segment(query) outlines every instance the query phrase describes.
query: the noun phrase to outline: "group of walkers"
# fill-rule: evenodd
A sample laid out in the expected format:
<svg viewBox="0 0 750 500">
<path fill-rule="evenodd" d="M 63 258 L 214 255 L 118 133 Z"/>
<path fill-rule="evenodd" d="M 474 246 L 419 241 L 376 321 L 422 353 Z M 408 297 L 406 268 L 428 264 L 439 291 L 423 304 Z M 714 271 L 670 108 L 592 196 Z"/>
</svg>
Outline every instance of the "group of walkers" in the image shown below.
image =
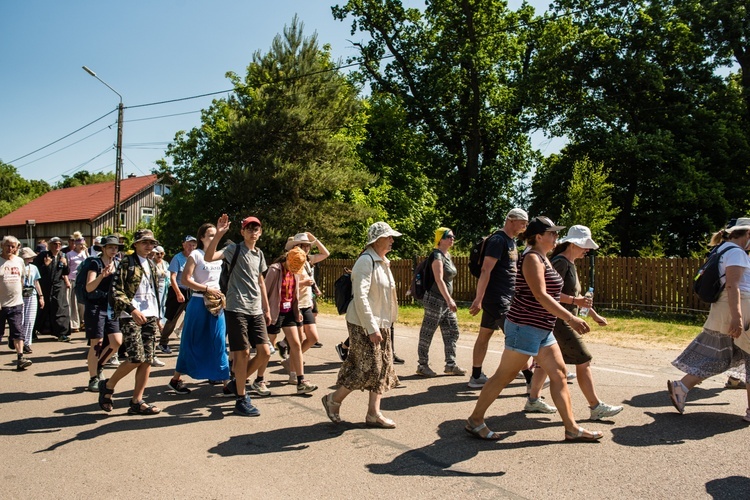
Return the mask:
<svg viewBox="0 0 750 500">
<path fill-rule="evenodd" d="M 169 339 L 184 311 L 184 321 L 175 370 L 167 386 L 176 394 L 190 394 L 183 376 L 223 386 L 222 393 L 235 397 L 235 413 L 246 417 L 261 414 L 248 395 L 248 389 L 263 398 L 272 394 L 265 376 L 275 343 L 296 394 L 307 394 L 319 388 L 305 376 L 304 353 L 318 343 L 313 265 L 329 256 L 328 250 L 310 232 L 290 236 L 283 253 L 269 265 L 257 244 L 262 234 L 262 222 L 252 215 L 241 221 L 242 242 L 219 247 L 231 224 L 225 213 L 215 224 L 207 223 L 183 240 L 183 250 L 168 264 L 151 230 L 138 230 L 128 252 L 116 234 L 98 238 L 94 248 L 99 257 L 86 267 L 86 299 L 82 305 L 49 285 L 57 274 L 70 290 L 70 268 L 77 270 L 84 262 L 87 247 L 76 239 L 66 256 L 57 237 L 38 255 L 27 247 L 19 252 L 19 241 L 10 236 L 3 238 L 0 262 L 0 332 L 10 323 L 9 345 L 17 351 L 19 371 L 28 367 L 36 305 L 46 312 L 46 322 L 65 338 L 61 312 L 50 313 L 51 304 L 72 304 L 68 327 L 84 323 L 88 345 L 89 391 L 98 392 L 99 407 L 108 413 L 114 409 L 113 395 L 119 381 L 135 370 L 135 383 L 128 414 L 155 415 L 162 410 L 142 400 L 156 352 L 171 353 Z M 476 296 L 469 309 L 473 316 L 482 311 L 479 333 L 475 342 L 470 373 L 455 362 L 459 331 L 452 282 L 458 272 L 449 252 L 456 238 L 453 230 L 442 226 L 435 231 L 430 266 L 434 280 L 422 299 L 425 311 L 419 334 L 417 376 L 436 377 L 429 363 L 429 350 L 436 328 L 442 329 L 446 375 L 468 376 L 468 387 L 482 390 L 464 429 L 478 439 L 497 440 L 503 435 L 488 428 L 484 414 L 514 378 L 525 377 L 527 388 L 526 412 L 560 413 L 567 441 L 597 441 L 604 435 L 599 431 L 585 429 L 575 420 L 567 381 L 575 378 L 589 406 L 592 422 L 613 417 L 624 409 L 599 400 L 590 366 L 592 357 L 582 337 L 591 330 L 586 318 L 605 326 L 608 321 L 593 309 L 591 297 L 582 296 L 575 262 L 597 247 L 587 226 L 571 226 L 563 238 L 558 237 L 563 228 L 544 216 L 530 219 L 525 211 L 516 207 L 507 214 L 503 227 L 485 239 Z M 321 397 L 325 413 L 333 423 L 341 422 L 341 404 L 354 390 L 369 391 L 365 425 L 393 429 L 397 424 L 380 411 L 382 395 L 399 383 L 394 368 L 393 327 L 398 315 L 396 285 L 387 256 L 400 233 L 382 221 L 369 226 L 365 247 L 351 270 L 352 297 L 345 312 L 348 338 L 336 390 Z M 688 374 L 681 380 L 667 383 L 673 406 L 683 413 L 688 391 L 704 379 L 731 369 L 743 368 L 745 380 L 750 366 L 750 343 L 744 318 L 750 318 L 750 219 L 740 219 L 714 236 L 713 246 L 728 245 L 721 264 L 727 288 L 713 306 L 702 332 L 673 364 Z M 495 373 L 487 378 L 482 367 L 491 337 L 499 328 L 505 335 L 505 348 Z M 120 351 L 124 357 L 108 380 L 103 377 L 103 366 Z M 539 395 L 548 384 L 554 407 Z M 575 365 L 576 374 L 567 373 L 566 364 Z M 748 388 L 748 412 L 744 419 L 750 421 L 750 392 Z M 516 239 L 525 243 L 520 256 Z"/>
</svg>

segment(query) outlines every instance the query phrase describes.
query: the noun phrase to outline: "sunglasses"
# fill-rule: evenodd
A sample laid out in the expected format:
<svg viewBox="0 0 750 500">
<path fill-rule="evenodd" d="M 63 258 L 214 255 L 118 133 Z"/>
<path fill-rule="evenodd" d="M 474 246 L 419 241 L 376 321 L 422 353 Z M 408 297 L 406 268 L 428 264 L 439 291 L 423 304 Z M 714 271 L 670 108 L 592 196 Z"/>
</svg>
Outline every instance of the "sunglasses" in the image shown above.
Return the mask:
<svg viewBox="0 0 750 500">
<path fill-rule="evenodd" d="M 449 231 L 445 231 L 442 237 L 442 239 L 455 239 L 455 235 L 450 233 Z"/>
</svg>

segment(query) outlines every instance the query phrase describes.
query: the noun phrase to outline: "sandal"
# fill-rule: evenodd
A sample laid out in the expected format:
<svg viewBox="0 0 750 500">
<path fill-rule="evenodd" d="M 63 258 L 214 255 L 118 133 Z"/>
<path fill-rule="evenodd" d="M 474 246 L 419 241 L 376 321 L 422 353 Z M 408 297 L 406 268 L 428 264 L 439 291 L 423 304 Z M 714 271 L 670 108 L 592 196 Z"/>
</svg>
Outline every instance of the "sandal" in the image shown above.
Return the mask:
<svg viewBox="0 0 750 500">
<path fill-rule="evenodd" d="M 161 409 L 155 406 L 147 404 L 146 402 L 142 400 L 134 403 L 131 399 L 130 406 L 128 413 L 130 415 L 155 415 L 161 412 Z"/>
<path fill-rule="evenodd" d="M 371 427 L 387 429 L 392 429 L 396 427 L 396 425 L 394 421 L 388 418 L 384 417 L 382 413 L 379 412 L 375 415 L 367 414 L 365 422 L 366 426 Z"/>
<path fill-rule="evenodd" d="M 334 423 L 340 423 L 341 421 L 340 415 L 338 411 L 334 413 L 333 408 L 340 408 L 342 402 L 335 402 L 333 399 L 333 395 L 334 394 L 330 393 L 322 397 L 322 403 L 326 411 L 328 418 Z"/>
<path fill-rule="evenodd" d="M 473 436 L 479 439 L 485 440 L 496 441 L 502 438 L 500 433 L 495 432 L 488 429 L 488 428 L 485 422 L 475 427 L 470 420 L 467 420 L 467 423 L 464 429 Z M 482 434 L 483 429 L 487 429 L 487 434 Z"/>
<path fill-rule="evenodd" d="M 603 433 L 599 431 L 587 431 L 582 427 L 578 427 L 577 432 L 565 431 L 565 441 L 592 442 L 603 438 Z M 584 432 L 589 432 L 590 436 L 584 435 Z"/>
<path fill-rule="evenodd" d="M 114 392 L 114 389 L 109 389 L 105 386 L 109 379 L 104 380 L 100 380 L 98 385 L 99 393 L 98 399 L 98 403 L 101 409 L 106 412 L 111 412 L 114 407 L 112 399 L 112 396 Z"/>
</svg>

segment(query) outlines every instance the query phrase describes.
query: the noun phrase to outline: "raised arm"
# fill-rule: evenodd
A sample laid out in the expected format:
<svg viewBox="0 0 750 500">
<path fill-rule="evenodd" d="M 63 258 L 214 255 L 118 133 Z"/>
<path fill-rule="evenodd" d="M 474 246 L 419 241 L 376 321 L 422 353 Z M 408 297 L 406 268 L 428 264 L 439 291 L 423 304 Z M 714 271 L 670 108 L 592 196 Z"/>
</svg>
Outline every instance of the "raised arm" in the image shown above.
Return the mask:
<svg viewBox="0 0 750 500">
<path fill-rule="evenodd" d="M 223 258 L 223 251 L 217 251 L 218 244 L 223 237 L 228 231 L 231 223 L 227 214 L 222 214 L 218 220 L 216 226 L 217 231 L 215 236 L 208 246 L 204 251 L 204 260 L 207 262 L 211 262 L 219 260 Z"/>
</svg>

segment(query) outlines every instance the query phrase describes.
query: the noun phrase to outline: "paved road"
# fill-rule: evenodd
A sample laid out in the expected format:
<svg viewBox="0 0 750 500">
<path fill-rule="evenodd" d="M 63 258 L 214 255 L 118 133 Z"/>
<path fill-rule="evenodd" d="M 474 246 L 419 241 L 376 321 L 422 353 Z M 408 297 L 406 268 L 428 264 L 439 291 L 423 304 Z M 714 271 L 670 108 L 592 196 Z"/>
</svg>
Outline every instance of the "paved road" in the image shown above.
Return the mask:
<svg viewBox="0 0 750 500">
<path fill-rule="evenodd" d="M 172 395 L 165 389 L 177 356 L 164 356 L 167 366 L 153 371 L 146 398 L 165 410 L 156 417 L 132 417 L 125 414 L 133 378 L 126 378 L 120 385 L 111 415 L 98 410 L 95 394 L 86 392 L 85 344 L 80 335 L 68 345 L 44 340 L 34 345 L 34 365 L 25 373 L 14 372 L 14 355 L 4 348 L 0 361 L 0 443 L 4 464 L 0 484 L 0 498 L 126 498 L 151 496 L 157 498 L 359 498 L 722 498 L 750 498 L 750 475 L 747 463 L 750 429 L 741 419 L 746 407 L 745 391 L 723 390 L 723 377 L 708 380 L 692 393 L 685 416 L 675 413 L 665 392 L 666 380 L 679 374 L 670 364 L 677 351 L 591 345 L 599 397 L 627 408 L 610 422 L 586 422 L 588 410 L 578 387 L 571 386 L 576 416 L 588 427 L 606 432 L 602 443 L 565 444 L 559 416 L 523 414 L 523 385 L 518 381 L 503 393 L 489 413 L 489 426 L 508 435 L 495 444 L 472 439 L 462 428 L 478 393 L 467 388 L 464 376 L 427 379 L 414 376 L 418 330 L 402 327 L 397 330 L 396 348 L 407 363 L 396 368 L 403 384 L 383 399 L 383 411 L 399 424 L 396 430 L 365 429 L 366 394 L 352 393 L 342 408 L 343 425 L 333 425 L 325 416 L 319 399 L 334 384 L 339 364 L 332 346 L 345 336 L 343 317 L 319 317 L 323 348 L 310 350 L 306 363 L 309 378 L 322 387 L 310 396 L 296 396 L 277 363 L 269 369 L 273 397 L 254 400 L 263 413 L 258 419 L 233 416 L 233 400 L 217 396 L 220 389 L 198 381 L 187 381 L 194 392 L 187 396 Z M 460 340 L 459 364 L 468 368 L 474 338 L 468 333 Z M 434 369 L 442 368 L 442 343 L 438 332 L 431 353 Z M 497 338 L 485 366 L 495 368 L 502 344 Z"/>
</svg>

